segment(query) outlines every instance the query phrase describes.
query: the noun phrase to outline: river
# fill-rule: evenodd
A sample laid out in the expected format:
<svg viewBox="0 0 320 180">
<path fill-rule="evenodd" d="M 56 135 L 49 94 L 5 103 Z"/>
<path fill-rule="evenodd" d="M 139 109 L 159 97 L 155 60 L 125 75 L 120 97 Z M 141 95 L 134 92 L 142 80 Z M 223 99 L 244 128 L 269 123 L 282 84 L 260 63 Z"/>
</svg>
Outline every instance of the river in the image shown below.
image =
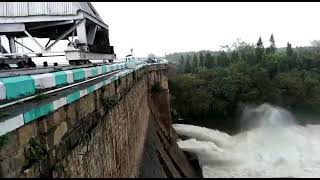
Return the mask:
<svg viewBox="0 0 320 180">
<path fill-rule="evenodd" d="M 182 150 L 195 155 L 199 162 L 202 172 L 203 177 L 208 178 L 212 177 L 216 178 L 239 177 L 259 178 L 266 177 L 320 177 L 320 125 L 309 124 L 305 125 L 301 125 L 297 124 L 294 116 L 285 109 L 266 104 L 256 107 L 249 107 L 244 110 L 241 120 L 241 131 L 234 134 L 229 134 L 223 131 L 204 127 L 187 124 L 174 124 L 173 126 L 177 133 L 185 138 L 178 141 L 178 144 Z"/>
</svg>

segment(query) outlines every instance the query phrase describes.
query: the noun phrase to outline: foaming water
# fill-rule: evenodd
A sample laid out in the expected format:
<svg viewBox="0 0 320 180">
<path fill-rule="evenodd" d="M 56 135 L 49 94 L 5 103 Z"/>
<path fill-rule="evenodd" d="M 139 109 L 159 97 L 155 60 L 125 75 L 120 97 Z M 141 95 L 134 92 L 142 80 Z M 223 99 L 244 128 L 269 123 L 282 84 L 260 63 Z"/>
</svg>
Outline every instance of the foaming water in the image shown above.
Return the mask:
<svg viewBox="0 0 320 180">
<path fill-rule="evenodd" d="M 251 129 L 232 136 L 220 131 L 191 125 L 177 124 L 172 125 L 178 134 L 188 137 L 190 139 L 178 141 L 178 145 L 185 151 L 196 155 L 202 170 L 203 177 L 320 177 L 320 125 L 313 125 L 301 126 L 296 124 L 292 115 L 284 109 L 265 104 L 255 108 L 249 108 L 245 109 L 242 119 L 247 126 L 251 126 Z"/>
</svg>

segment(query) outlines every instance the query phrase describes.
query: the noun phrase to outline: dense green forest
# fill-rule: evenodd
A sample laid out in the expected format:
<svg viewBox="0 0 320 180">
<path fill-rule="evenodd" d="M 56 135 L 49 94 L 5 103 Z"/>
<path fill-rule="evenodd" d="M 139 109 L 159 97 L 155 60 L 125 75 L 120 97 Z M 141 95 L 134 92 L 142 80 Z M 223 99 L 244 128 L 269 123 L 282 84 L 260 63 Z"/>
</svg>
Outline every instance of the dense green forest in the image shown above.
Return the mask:
<svg viewBox="0 0 320 180">
<path fill-rule="evenodd" d="M 177 53 L 167 55 L 170 64 L 169 77 L 169 85 L 173 109 L 173 113 L 181 117 L 186 118 L 230 117 L 238 115 L 244 105 L 258 105 L 264 103 L 268 103 L 281 106 L 295 112 L 311 113 L 313 114 L 320 113 L 320 46 L 318 41 L 314 41 L 310 47 L 299 47 L 293 48 L 291 44 L 287 42 L 287 47 L 281 48 L 276 47 L 274 36 L 272 34 L 265 47 L 260 37 L 256 44 L 249 44 L 239 40 L 231 46 L 223 46 L 221 50 L 216 52 L 208 51 Z"/>
</svg>

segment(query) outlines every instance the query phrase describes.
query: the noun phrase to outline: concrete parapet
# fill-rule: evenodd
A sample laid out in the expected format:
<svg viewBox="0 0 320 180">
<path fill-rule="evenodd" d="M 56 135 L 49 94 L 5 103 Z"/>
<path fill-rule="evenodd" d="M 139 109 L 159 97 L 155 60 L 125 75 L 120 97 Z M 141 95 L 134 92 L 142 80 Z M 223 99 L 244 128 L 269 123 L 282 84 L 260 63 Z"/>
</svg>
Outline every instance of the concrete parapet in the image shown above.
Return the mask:
<svg viewBox="0 0 320 180">
<path fill-rule="evenodd" d="M 17 77 L 0 78 L 0 100 L 8 100 L 20 98 L 36 94 L 38 90 L 42 90 L 54 88 L 68 85 L 77 82 L 83 81 L 89 78 L 96 77 L 96 76 L 112 72 L 118 70 L 124 70 L 126 67 L 125 63 L 120 63 L 118 64 L 105 65 L 94 67 L 84 68 L 48 73 L 33 75 L 15 76 Z"/>
</svg>

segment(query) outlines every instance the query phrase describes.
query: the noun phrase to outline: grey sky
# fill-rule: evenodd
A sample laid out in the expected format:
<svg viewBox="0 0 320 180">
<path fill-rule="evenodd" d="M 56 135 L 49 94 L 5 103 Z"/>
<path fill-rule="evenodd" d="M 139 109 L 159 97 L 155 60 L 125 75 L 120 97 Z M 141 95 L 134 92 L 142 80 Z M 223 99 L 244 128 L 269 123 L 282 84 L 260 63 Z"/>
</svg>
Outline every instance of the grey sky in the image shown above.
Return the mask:
<svg viewBox="0 0 320 180">
<path fill-rule="evenodd" d="M 102 18 L 109 26 L 110 42 L 114 46 L 118 57 L 122 57 L 130 53 L 130 48 L 134 48 L 134 55 L 139 56 L 146 56 L 150 53 L 161 55 L 168 54 L 174 52 L 206 50 L 219 50 L 221 45 L 232 44 L 238 38 L 250 43 L 255 43 L 261 34 L 265 46 L 269 45 L 269 37 L 273 31 L 277 47 L 285 46 L 288 41 L 294 46 L 310 45 L 310 41 L 320 38 L 320 26 L 318 22 L 320 15 L 320 3 L 301 3 L 293 2 L 289 3 L 263 2 L 258 3 L 246 2 L 236 3 L 232 2 L 224 3 L 211 2 L 204 3 L 178 2 L 174 3 L 170 2 L 151 2 L 147 3 L 143 2 L 94 2 L 92 3 Z"/>
</svg>

